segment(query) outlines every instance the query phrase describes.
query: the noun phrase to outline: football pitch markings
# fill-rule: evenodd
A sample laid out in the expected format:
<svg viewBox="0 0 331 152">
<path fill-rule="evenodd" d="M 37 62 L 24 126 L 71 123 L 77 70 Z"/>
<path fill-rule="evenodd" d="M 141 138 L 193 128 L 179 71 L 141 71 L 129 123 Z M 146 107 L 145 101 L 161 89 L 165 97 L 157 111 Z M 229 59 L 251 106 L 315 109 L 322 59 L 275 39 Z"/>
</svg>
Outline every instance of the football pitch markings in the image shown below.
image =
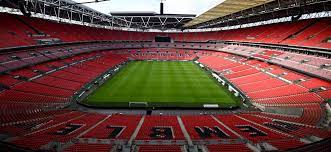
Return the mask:
<svg viewBox="0 0 331 152">
<path fill-rule="evenodd" d="M 94 106 L 119 107 L 139 106 L 158 107 L 201 107 L 205 104 L 217 104 L 221 107 L 231 107 L 239 105 L 239 100 L 230 93 L 227 89 L 222 86 L 204 70 L 199 67 L 191 61 L 183 62 L 185 61 L 133 61 L 124 66 L 121 70 L 84 100 L 83 103 Z"/>
</svg>

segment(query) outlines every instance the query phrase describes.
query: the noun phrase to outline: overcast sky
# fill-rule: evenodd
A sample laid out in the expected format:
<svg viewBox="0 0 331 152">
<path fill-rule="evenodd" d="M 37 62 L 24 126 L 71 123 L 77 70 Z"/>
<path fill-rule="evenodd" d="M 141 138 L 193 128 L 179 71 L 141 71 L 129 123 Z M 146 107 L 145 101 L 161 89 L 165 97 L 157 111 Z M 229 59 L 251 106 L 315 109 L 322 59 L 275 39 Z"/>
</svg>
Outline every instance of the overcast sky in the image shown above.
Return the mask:
<svg viewBox="0 0 331 152">
<path fill-rule="evenodd" d="M 111 12 L 126 11 L 151 11 L 159 13 L 159 6 L 160 0 L 110 0 L 112 1 L 100 2 L 98 3 L 86 4 L 86 6 L 90 7 L 98 11 L 103 13 L 108 14 Z M 199 15 L 220 3 L 224 1 L 225 0 L 165 0 L 165 4 L 164 13 L 171 14 L 192 14 Z M 80 2 L 85 2 L 94 1 L 92 0 L 75 0 L 73 1 Z"/>
</svg>

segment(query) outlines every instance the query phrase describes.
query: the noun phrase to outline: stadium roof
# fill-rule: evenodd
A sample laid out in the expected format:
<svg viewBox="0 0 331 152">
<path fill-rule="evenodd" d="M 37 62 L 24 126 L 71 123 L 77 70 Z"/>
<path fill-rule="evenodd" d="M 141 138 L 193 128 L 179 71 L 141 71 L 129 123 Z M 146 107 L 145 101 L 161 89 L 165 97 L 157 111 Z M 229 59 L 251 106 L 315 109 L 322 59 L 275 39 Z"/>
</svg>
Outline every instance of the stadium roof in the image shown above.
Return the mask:
<svg viewBox="0 0 331 152">
<path fill-rule="evenodd" d="M 273 20 L 286 18 L 286 21 L 298 20 L 306 15 L 316 18 L 326 16 L 331 16 L 327 13 L 331 11 L 330 0 L 254 0 L 209 0 L 215 3 L 208 8 L 213 6 L 218 2 L 222 2 L 208 11 L 197 17 L 191 14 L 175 14 L 171 11 L 166 11 L 166 13 L 156 13 L 158 10 L 130 10 L 130 12 L 123 10 L 105 9 L 112 12 L 103 13 L 106 11 L 95 7 L 90 7 L 90 5 L 85 5 L 72 0 L 0 0 L 0 11 L 4 12 L 15 13 L 14 11 L 30 16 L 54 20 L 61 22 L 66 22 L 83 25 L 122 30 L 147 31 L 165 31 L 169 32 L 176 31 L 190 31 L 195 30 L 199 31 L 218 30 L 229 27 L 240 28 L 244 25 L 254 25 L 259 23 Z M 192 4 L 186 0 L 176 1 L 171 2 L 178 2 L 178 6 L 183 7 Z M 98 6 L 104 5 L 112 0 L 106 2 L 98 3 Z M 85 0 L 92 3 L 95 0 Z M 194 8 L 197 6 L 187 6 Z M 321 15 L 314 15 L 316 13 Z M 169 2 L 170 0 L 165 1 Z"/>
<path fill-rule="evenodd" d="M 222 17 L 238 12 L 255 7 L 275 0 L 226 0 L 213 8 L 202 14 L 184 25 L 185 27 L 189 27 L 197 24 L 212 20 L 218 18 Z"/>
<path fill-rule="evenodd" d="M 84 5 L 91 8 L 99 11 L 105 14 L 109 14 L 109 12 L 160 12 L 160 2 L 162 1 L 164 4 L 164 13 L 167 14 L 201 14 L 206 11 L 212 8 L 218 4 L 224 1 L 225 0 L 140 0 L 136 2 L 133 3 L 133 0 L 109 0 L 105 1 L 99 0 L 99 3 L 87 3 L 86 2 L 96 1 L 94 0 L 72 0 L 78 3 L 85 3 Z"/>
</svg>

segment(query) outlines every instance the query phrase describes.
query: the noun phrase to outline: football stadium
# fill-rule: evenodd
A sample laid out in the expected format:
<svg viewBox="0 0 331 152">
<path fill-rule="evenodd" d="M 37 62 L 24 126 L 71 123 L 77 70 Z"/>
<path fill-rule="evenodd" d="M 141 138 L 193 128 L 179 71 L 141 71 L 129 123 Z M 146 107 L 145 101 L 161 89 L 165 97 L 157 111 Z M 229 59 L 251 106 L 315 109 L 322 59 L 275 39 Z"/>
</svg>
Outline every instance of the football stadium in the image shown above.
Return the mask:
<svg viewBox="0 0 331 152">
<path fill-rule="evenodd" d="M 0 152 L 180 152 L 221 152 L 225 151 L 248 152 L 286 151 L 295 152 L 323 152 L 331 151 L 331 0 L 325 0 L 119 0 L 0 0 Z"/>
</svg>

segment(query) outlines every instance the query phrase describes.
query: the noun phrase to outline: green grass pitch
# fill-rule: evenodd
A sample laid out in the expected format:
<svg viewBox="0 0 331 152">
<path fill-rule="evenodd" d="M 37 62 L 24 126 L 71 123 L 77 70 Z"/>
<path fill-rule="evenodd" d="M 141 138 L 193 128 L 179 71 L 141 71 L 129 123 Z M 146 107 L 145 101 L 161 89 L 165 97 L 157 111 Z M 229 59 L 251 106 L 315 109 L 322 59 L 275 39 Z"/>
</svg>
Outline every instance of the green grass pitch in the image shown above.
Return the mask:
<svg viewBox="0 0 331 152">
<path fill-rule="evenodd" d="M 239 106 L 239 100 L 223 87 L 204 70 L 197 65 L 190 61 L 134 61 L 129 63 L 110 79 L 83 101 L 83 103 L 94 106 L 119 107 L 128 107 L 134 105 L 128 103 L 137 102 L 143 102 L 150 107 L 170 107 L 187 108 L 202 107 L 203 104 L 217 104 L 222 108 Z"/>
</svg>

